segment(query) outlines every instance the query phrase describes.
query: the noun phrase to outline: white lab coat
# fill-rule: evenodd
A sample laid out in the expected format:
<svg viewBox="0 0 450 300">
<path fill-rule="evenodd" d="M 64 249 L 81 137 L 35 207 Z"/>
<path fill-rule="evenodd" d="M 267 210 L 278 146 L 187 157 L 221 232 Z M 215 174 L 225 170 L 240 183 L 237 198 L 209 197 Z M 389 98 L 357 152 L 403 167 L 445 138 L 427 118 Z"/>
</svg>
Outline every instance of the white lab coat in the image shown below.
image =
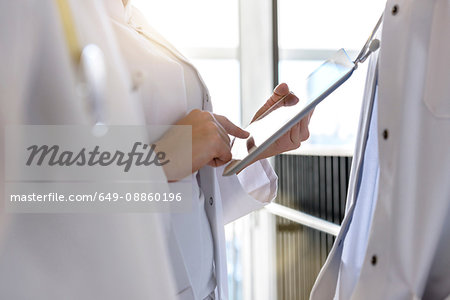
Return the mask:
<svg viewBox="0 0 450 300">
<path fill-rule="evenodd" d="M 200 99 L 198 109 L 212 111 L 211 97 L 199 73 L 190 62 L 152 28 L 147 23 L 144 17 L 133 7 L 128 3 L 124 9 L 120 0 L 107 0 L 107 4 L 117 38 L 122 47 L 122 51 L 127 63 L 128 70 L 135 80 L 134 87 L 143 99 L 148 124 L 172 124 L 188 113 L 187 102 L 187 88 L 192 85 L 199 85 L 198 94 L 192 97 Z M 277 179 L 276 175 L 267 161 L 263 160 L 254 164 L 243 171 L 238 176 L 222 177 L 223 167 L 216 169 L 208 166 L 204 167 L 199 171 L 200 181 L 200 188 L 204 196 L 206 213 L 211 227 L 214 245 L 214 252 L 215 272 L 219 299 L 228 299 L 226 259 L 226 248 L 224 230 L 224 225 L 250 212 L 260 208 L 269 202 L 275 197 L 277 188 Z M 178 299 L 194 299 L 199 297 L 192 287 L 191 278 L 182 263 L 176 263 L 174 271 L 179 289 L 183 292 L 178 295 Z M 193 74 L 184 74 L 181 64 L 193 70 Z M 176 241 L 172 245 L 177 246 L 177 232 L 172 232 Z M 165 51 L 170 55 L 161 55 L 161 49 Z M 177 261 L 184 260 L 181 256 L 173 259 Z"/>
<path fill-rule="evenodd" d="M 449 83 L 450 73 L 450 2 L 446 0 L 421 1 L 411 0 L 389 1 L 385 10 L 379 63 L 378 90 L 378 129 L 379 175 L 378 194 L 372 222 L 370 228 L 364 262 L 351 299 L 444 299 L 450 296 L 450 87 Z M 370 65 L 357 143 L 353 163 L 347 202 L 347 211 L 340 232 L 325 264 L 319 275 L 311 293 L 311 299 L 332 299 L 335 294 L 344 243 L 352 243 L 345 238 L 354 212 L 356 193 L 367 134 L 370 112 L 373 101 L 373 82 L 376 63 L 375 57 Z"/>
<path fill-rule="evenodd" d="M 164 227 L 156 214 L 6 214 L 1 204 L 0 267 L 0 299 L 170 299 L 175 291 L 163 232 Z M 77 95 L 74 71 L 61 24 L 61 20 L 54 0 L 0 1 L 0 118 L 1 126 L 0 169 L 0 193 L 2 201 L 4 196 L 4 136 L 4 126 L 21 124 L 36 125 L 57 125 L 64 124 L 93 125 L 93 115 Z M 102 2 L 94 0 L 69 0 L 81 44 L 96 43 L 105 54 L 107 81 L 107 124 L 139 125 L 144 123 L 141 105 L 137 98 L 130 97 L 129 88 L 132 82 L 126 71 Z"/>
</svg>

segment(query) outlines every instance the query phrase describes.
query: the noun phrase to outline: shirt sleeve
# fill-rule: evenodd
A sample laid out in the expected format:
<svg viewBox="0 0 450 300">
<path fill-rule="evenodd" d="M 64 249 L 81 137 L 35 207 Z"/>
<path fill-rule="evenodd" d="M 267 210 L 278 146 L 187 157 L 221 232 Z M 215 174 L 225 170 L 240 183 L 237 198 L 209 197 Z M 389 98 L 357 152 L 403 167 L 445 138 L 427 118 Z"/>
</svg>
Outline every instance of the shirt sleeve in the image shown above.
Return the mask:
<svg viewBox="0 0 450 300">
<path fill-rule="evenodd" d="M 220 192 L 223 205 L 224 223 L 227 224 L 251 212 L 259 209 L 272 201 L 276 197 L 277 191 L 277 183 L 278 177 L 267 160 L 261 160 L 249 166 L 237 175 L 228 176 L 226 177 L 222 176 L 225 165 L 216 169 Z"/>
</svg>

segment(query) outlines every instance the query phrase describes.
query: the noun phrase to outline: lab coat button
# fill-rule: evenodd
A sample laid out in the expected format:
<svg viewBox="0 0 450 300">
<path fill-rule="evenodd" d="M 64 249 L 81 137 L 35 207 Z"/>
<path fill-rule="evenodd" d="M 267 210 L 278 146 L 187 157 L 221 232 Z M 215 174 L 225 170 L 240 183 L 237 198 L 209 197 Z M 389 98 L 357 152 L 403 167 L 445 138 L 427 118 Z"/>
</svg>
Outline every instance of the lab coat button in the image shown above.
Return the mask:
<svg viewBox="0 0 450 300">
<path fill-rule="evenodd" d="M 143 72 L 139 70 L 133 73 L 132 78 L 133 90 L 137 90 L 142 83 L 143 83 L 144 79 L 145 76 Z"/>
<path fill-rule="evenodd" d="M 385 129 L 382 134 L 383 135 L 383 139 L 386 140 L 388 139 L 389 133 L 388 135 L 388 131 L 389 130 Z"/>
<path fill-rule="evenodd" d="M 376 265 L 377 261 L 377 256 L 375 255 L 373 255 L 371 259 L 371 263 L 374 267 Z"/>
<path fill-rule="evenodd" d="M 399 6 L 398 5 L 394 5 L 392 8 L 391 12 L 394 16 L 398 14 L 399 10 Z"/>
<path fill-rule="evenodd" d="M 212 207 L 213 203 L 213 197 L 210 197 L 209 199 L 209 203 Z"/>
</svg>

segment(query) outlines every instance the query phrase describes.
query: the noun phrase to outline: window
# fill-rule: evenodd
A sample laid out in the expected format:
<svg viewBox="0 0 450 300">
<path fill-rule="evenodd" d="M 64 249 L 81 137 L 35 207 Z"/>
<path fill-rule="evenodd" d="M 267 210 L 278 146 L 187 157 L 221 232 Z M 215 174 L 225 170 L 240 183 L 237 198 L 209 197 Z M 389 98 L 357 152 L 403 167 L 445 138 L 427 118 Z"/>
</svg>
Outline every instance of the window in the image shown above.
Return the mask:
<svg viewBox="0 0 450 300">
<path fill-rule="evenodd" d="M 149 0 L 136 0 L 132 2 L 147 18 L 149 23 L 194 63 L 199 70 L 209 89 L 214 107 L 214 112 L 226 116 L 233 122 L 237 124 L 241 124 L 240 99 L 240 64 L 238 59 L 239 37 L 239 23 L 238 0 L 221 1 L 217 0 L 167 0 L 163 1 Z"/>
<path fill-rule="evenodd" d="M 339 1 L 329 0 L 301 1 L 295 0 L 278 0 L 278 25 L 279 47 L 279 82 L 288 82 L 294 92 L 298 83 L 340 48 L 344 48 L 353 60 L 367 39 L 383 10 L 384 2 L 380 1 L 343 0 Z M 300 151 L 325 153 L 332 155 L 344 153 L 348 155 L 352 154 L 355 141 L 364 86 L 367 64 L 362 64 L 349 80 L 325 100 L 316 109 L 310 125 L 311 135 L 310 139 L 305 143 Z"/>
</svg>

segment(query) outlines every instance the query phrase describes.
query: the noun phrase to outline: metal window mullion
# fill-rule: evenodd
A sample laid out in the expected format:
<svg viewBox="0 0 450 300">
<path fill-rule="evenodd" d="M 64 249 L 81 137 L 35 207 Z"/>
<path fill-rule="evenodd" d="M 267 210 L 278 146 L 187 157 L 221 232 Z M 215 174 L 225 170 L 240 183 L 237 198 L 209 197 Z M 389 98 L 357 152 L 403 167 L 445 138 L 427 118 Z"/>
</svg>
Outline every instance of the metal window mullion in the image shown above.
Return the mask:
<svg viewBox="0 0 450 300">
<path fill-rule="evenodd" d="M 276 215 L 297 223 L 329 234 L 336 237 L 340 229 L 340 226 L 328 221 L 310 215 L 290 208 L 284 206 L 276 203 L 271 203 L 264 207 L 269 211 L 269 212 Z"/>
</svg>

